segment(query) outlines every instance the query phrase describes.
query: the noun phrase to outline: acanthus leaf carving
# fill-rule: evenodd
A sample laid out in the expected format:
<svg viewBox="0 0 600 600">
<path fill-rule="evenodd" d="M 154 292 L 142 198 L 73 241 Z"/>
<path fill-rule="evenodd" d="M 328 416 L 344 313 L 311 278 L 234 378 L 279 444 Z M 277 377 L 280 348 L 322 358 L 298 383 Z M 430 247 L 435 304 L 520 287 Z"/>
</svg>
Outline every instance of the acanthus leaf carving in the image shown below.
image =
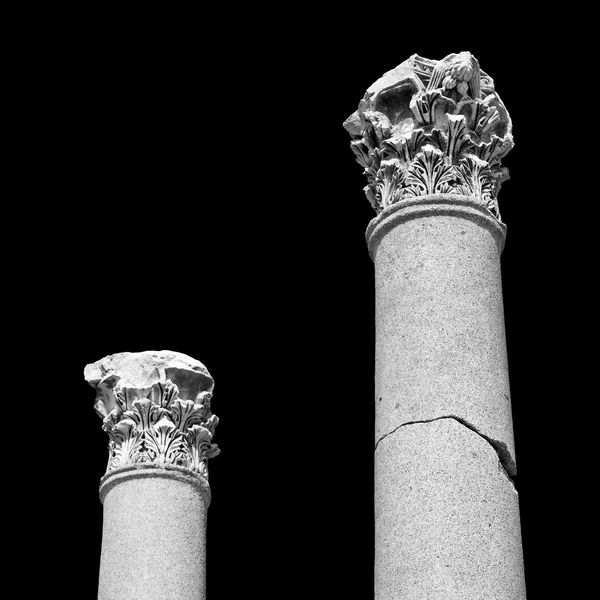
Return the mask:
<svg viewBox="0 0 600 600">
<path fill-rule="evenodd" d="M 497 108 L 490 104 L 495 95 L 491 95 L 483 101 L 469 101 L 462 104 L 471 108 L 470 118 L 471 128 L 474 133 L 480 137 L 484 136 L 487 132 L 492 130 L 496 122 L 501 118 Z"/>
<path fill-rule="evenodd" d="M 382 145 L 383 152 L 394 157 L 399 159 L 398 167 L 406 170 L 422 147 L 429 140 L 422 128 L 413 129 L 406 135 L 398 135 L 384 141 Z"/>
<path fill-rule="evenodd" d="M 472 154 L 467 154 L 461 161 L 461 168 L 459 172 L 464 185 L 471 195 L 486 206 L 496 217 L 500 217 L 498 206 L 495 199 L 495 180 L 491 171 L 489 164 L 485 161 Z"/>
<path fill-rule="evenodd" d="M 465 117 L 461 115 L 451 115 L 447 114 L 445 125 L 445 136 L 444 133 L 440 135 L 446 139 L 446 145 L 445 152 L 449 163 L 457 165 L 461 159 L 470 149 L 474 145 L 469 135 Z"/>
<path fill-rule="evenodd" d="M 456 109 L 456 104 L 452 99 L 447 97 L 442 94 L 441 90 L 427 90 L 415 94 L 410 102 L 410 107 L 419 125 L 427 126 L 442 122 L 446 113 L 452 113 Z"/>
<path fill-rule="evenodd" d="M 178 399 L 173 403 L 171 412 L 173 421 L 178 430 L 184 432 L 194 424 L 203 422 L 204 410 L 202 404 L 197 404 L 190 400 L 183 401 Z"/>
<path fill-rule="evenodd" d="M 355 154 L 357 162 L 365 169 L 369 169 L 371 165 L 371 160 L 369 156 L 369 149 L 365 143 L 362 139 L 360 140 L 356 140 L 351 143 L 351 148 Z"/>
<path fill-rule="evenodd" d="M 444 193 L 444 190 L 449 189 L 449 182 L 453 179 L 454 173 L 452 167 L 445 162 L 443 152 L 433 146 L 428 144 L 423 147 L 421 152 L 417 154 L 411 166 L 406 172 L 405 181 L 406 186 L 405 193 L 407 197 L 438 193 Z"/>
<path fill-rule="evenodd" d="M 178 387 L 169 380 L 158 382 L 147 388 L 131 388 L 115 386 L 114 393 L 116 401 L 115 408 L 103 419 L 103 428 L 109 436 L 109 456 L 107 472 L 132 464 L 151 463 L 158 465 L 172 465 L 185 467 L 203 476 L 209 477 L 205 461 L 219 453 L 218 447 L 211 442 L 219 419 L 210 410 L 211 393 L 205 391 L 198 394 L 195 400 L 180 400 Z"/>
<path fill-rule="evenodd" d="M 207 477 L 206 466 L 206 461 L 211 458 L 217 455 L 220 451 L 216 445 L 211 443 L 212 435 L 208 429 L 199 425 L 192 426 L 187 434 L 187 440 L 190 451 L 190 468 Z"/>
<path fill-rule="evenodd" d="M 184 436 L 169 418 L 164 416 L 150 429 L 144 433 L 145 447 L 151 461 L 159 465 L 170 464 L 174 464 L 180 466 L 186 466 L 186 460 L 184 444 Z"/>
<path fill-rule="evenodd" d="M 353 138 L 351 146 L 367 177 L 366 196 L 377 213 L 388 206 L 412 197 L 431 193 L 467 194 L 472 196 L 500 220 L 497 198 L 501 183 L 508 178 L 507 169 L 501 166 L 501 161 L 513 146 L 512 125 L 509 115 L 494 88 L 494 81 L 480 69 L 478 61 L 468 51 L 449 55 L 441 61 L 435 61 L 414 55 L 370 86 L 358 109 L 344 124 Z"/>
<path fill-rule="evenodd" d="M 512 148 L 513 144 L 511 135 L 504 138 L 493 135 L 489 142 L 482 142 L 476 146 L 475 154 L 480 158 L 488 162 L 492 166 L 500 165 L 501 161 Z"/>
<path fill-rule="evenodd" d="M 384 208 L 396 202 L 400 189 L 403 177 L 403 172 L 397 166 L 397 160 L 385 161 L 380 172 L 381 176 L 376 179 L 377 193 L 381 204 Z"/>
<path fill-rule="evenodd" d="M 179 393 L 178 387 L 169 380 L 164 381 L 166 382 L 159 382 L 154 386 L 152 386 L 147 397 L 153 402 L 163 408 L 168 408 L 174 400 L 178 397 Z"/>
<path fill-rule="evenodd" d="M 135 423 L 129 419 L 124 419 L 116 424 L 112 430 L 108 432 L 111 439 L 109 443 L 109 461 L 107 470 L 111 470 L 115 468 L 119 465 L 126 465 L 135 463 L 141 460 L 143 453 L 143 438 L 137 431 Z"/>
</svg>

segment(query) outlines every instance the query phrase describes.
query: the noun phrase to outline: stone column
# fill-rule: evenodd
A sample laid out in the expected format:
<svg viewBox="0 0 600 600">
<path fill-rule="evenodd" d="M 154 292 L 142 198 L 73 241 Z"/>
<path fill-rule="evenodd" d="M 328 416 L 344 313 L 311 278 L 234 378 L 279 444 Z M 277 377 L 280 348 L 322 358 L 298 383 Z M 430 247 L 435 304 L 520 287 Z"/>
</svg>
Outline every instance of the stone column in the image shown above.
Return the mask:
<svg viewBox="0 0 600 600">
<path fill-rule="evenodd" d="M 100 498 L 103 504 L 103 533 L 98 600 L 205 600 L 205 541 L 207 510 L 211 499 L 206 461 L 220 452 L 212 440 L 219 419 L 211 413 L 210 404 L 214 381 L 203 364 L 183 354 L 167 351 L 112 354 L 85 367 L 84 377 L 96 391 L 95 409 L 103 419 L 103 428 L 109 435 L 109 453 L 107 471 L 100 482 Z"/>
<path fill-rule="evenodd" d="M 488 75 L 469 52 L 461 52 L 437 62 L 415 55 L 370 85 L 356 112 L 343 124 L 352 137 L 352 148 L 367 177 L 366 195 L 377 214 L 366 230 L 367 245 L 375 266 L 376 297 L 375 436 L 375 600 L 525 600 L 525 589 L 518 498 L 512 479 L 516 471 L 503 311 L 500 260 L 506 233 L 496 201 L 500 185 L 509 176 L 500 163 L 513 145 L 510 118 Z"/>
</svg>

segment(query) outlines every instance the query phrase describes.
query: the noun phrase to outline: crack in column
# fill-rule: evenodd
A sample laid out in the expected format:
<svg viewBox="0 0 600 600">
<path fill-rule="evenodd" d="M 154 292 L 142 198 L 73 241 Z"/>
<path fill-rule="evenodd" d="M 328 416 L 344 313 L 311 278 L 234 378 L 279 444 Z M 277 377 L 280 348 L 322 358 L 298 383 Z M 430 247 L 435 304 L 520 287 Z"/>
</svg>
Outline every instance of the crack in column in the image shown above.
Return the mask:
<svg viewBox="0 0 600 600">
<path fill-rule="evenodd" d="M 491 438 L 482 433 L 474 426 L 462 418 L 454 415 L 448 415 L 430 419 L 410 421 L 403 423 L 379 438 L 375 444 L 374 451 L 376 451 L 379 444 L 382 440 L 391 435 L 401 428 L 409 425 L 423 423 L 429 423 L 444 419 L 453 419 L 478 435 L 489 443 L 497 454 L 500 466 L 505 475 L 512 484 L 516 491 L 515 482 L 513 478 L 516 474 L 516 465 L 505 443 Z"/>
</svg>

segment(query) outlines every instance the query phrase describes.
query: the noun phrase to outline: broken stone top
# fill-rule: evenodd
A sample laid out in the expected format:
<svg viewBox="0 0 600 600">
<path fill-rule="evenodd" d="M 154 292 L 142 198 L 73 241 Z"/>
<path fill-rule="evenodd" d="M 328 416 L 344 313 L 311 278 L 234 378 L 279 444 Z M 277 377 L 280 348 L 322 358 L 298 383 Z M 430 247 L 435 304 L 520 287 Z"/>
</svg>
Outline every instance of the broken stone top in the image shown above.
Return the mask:
<svg viewBox="0 0 600 600">
<path fill-rule="evenodd" d="M 96 362 L 85 366 L 84 377 L 89 384 L 96 389 L 96 402 L 94 407 L 100 416 L 104 418 L 115 408 L 116 403 L 114 391 L 116 386 L 120 388 L 149 389 L 158 383 L 169 381 L 178 387 L 178 398 L 195 401 L 199 394 L 206 392 L 211 393 L 214 387 L 214 381 L 205 366 L 198 361 L 182 353 L 162 350 L 164 351 L 125 352 L 107 356 Z"/>
<path fill-rule="evenodd" d="M 186 469 L 208 480 L 207 460 L 220 452 L 218 446 L 212 442 L 218 419 L 211 411 L 211 401 L 214 382 L 203 363 L 183 354 L 169 351 L 148 351 L 135 353 L 122 353 L 111 355 L 85 367 L 84 374 L 86 380 L 96 391 L 95 411 L 104 419 L 102 427 L 109 437 L 109 453 L 107 473 L 123 468 L 164 467 L 178 467 Z"/>
<path fill-rule="evenodd" d="M 390 205 L 411 197 L 441 193 L 472 196 L 500 220 L 497 197 L 501 183 L 508 178 L 508 171 L 499 164 L 513 146 L 511 118 L 495 89 L 493 80 L 480 68 L 477 60 L 470 52 L 461 52 L 437 61 L 415 55 L 386 73 L 368 88 L 356 111 L 343 124 L 352 137 L 351 147 L 368 180 L 365 192 L 377 214 Z"/>
</svg>

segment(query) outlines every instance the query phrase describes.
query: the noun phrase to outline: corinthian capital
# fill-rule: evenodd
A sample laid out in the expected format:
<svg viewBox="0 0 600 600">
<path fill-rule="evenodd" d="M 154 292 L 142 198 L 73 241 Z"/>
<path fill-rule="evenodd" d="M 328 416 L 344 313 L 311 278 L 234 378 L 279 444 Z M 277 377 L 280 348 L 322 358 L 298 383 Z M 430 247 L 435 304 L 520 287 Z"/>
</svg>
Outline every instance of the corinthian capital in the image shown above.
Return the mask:
<svg viewBox="0 0 600 600">
<path fill-rule="evenodd" d="M 513 146 L 511 118 L 495 90 L 493 80 L 479 68 L 479 62 L 468 52 L 461 52 L 437 61 L 415 55 L 384 75 L 368 88 L 356 111 L 345 121 L 344 126 L 352 138 L 351 147 L 368 180 L 365 190 L 366 196 L 377 213 L 392 204 L 417 196 L 440 193 L 472 196 L 500 220 L 497 196 L 501 183 L 508 178 L 508 171 L 500 162 Z"/>
<path fill-rule="evenodd" d="M 220 452 L 212 441 L 219 419 L 211 412 L 210 405 L 214 381 L 203 364 L 183 354 L 167 351 L 124 353 L 108 356 L 85 367 L 84 378 L 96 391 L 95 410 L 103 420 L 103 428 L 109 436 L 109 453 L 107 473 L 122 467 L 140 464 L 184 467 L 204 477 L 208 477 L 206 461 Z"/>
</svg>

